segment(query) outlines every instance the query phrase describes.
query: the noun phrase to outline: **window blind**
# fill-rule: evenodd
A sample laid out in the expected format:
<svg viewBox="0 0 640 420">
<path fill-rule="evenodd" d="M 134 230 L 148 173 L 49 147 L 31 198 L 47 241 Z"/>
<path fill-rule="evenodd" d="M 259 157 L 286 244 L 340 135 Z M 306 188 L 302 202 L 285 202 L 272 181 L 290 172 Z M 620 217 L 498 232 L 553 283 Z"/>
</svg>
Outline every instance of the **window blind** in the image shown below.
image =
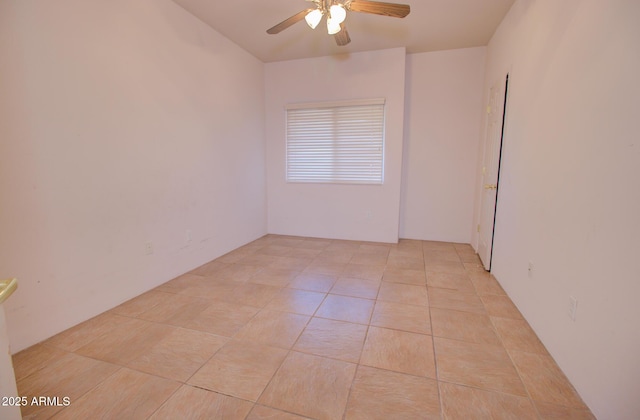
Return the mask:
<svg viewBox="0 0 640 420">
<path fill-rule="evenodd" d="M 347 183 L 383 184 L 384 128 L 384 99 L 378 99 L 345 103 L 301 104 L 287 106 L 287 160 L 286 176 L 288 182 Z"/>
</svg>

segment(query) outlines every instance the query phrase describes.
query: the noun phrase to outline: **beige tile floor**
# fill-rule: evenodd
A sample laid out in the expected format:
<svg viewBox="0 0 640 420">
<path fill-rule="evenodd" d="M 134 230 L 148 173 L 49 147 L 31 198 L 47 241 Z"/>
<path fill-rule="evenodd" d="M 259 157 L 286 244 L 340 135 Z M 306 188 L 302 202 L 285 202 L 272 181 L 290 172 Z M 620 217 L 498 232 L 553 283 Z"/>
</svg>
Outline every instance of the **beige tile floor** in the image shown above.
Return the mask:
<svg viewBox="0 0 640 420">
<path fill-rule="evenodd" d="M 164 284 L 113 309 L 13 356 L 20 395 L 70 397 L 70 406 L 24 406 L 23 418 L 87 419 L 92 418 L 117 419 L 245 419 L 377 419 L 481 419 L 594 418 L 496 280 L 484 270 L 470 245 L 404 240 L 395 245 L 268 235 Z"/>
</svg>

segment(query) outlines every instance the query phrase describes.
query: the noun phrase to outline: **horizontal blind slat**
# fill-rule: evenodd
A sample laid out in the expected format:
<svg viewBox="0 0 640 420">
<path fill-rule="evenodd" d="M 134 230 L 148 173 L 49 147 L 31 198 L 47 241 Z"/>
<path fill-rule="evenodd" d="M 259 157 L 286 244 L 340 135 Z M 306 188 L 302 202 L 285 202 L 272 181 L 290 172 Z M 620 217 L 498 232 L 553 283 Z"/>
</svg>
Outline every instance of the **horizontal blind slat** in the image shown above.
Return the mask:
<svg viewBox="0 0 640 420">
<path fill-rule="evenodd" d="M 361 104 L 328 106 L 317 105 L 309 108 L 299 105 L 287 109 L 287 180 L 291 182 L 346 182 L 379 184 L 383 182 L 384 122 L 384 101 L 379 100 Z"/>
</svg>

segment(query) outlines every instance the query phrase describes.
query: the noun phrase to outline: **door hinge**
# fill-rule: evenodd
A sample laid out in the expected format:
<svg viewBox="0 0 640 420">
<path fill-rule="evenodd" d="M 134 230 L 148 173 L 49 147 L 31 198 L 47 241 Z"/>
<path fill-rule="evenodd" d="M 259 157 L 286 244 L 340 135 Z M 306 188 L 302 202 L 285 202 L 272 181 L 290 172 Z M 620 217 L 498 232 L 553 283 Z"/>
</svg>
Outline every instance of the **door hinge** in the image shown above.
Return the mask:
<svg viewBox="0 0 640 420">
<path fill-rule="evenodd" d="M 478 224 L 477 227 L 477 232 L 480 232 L 480 224 Z"/>
</svg>

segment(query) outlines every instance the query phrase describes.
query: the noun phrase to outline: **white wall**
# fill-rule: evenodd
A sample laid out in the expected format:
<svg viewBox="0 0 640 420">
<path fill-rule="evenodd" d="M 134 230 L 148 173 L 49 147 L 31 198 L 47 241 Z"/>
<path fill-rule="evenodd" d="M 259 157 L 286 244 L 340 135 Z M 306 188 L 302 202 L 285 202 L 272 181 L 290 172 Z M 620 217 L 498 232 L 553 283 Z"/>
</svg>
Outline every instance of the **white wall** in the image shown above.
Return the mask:
<svg viewBox="0 0 640 420">
<path fill-rule="evenodd" d="M 405 238 L 470 243 L 472 231 L 476 167 L 479 143 L 478 134 L 480 127 L 482 111 L 485 47 L 472 48 L 407 55 L 407 77 L 405 103 L 405 127 L 403 177 L 400 226 L 400 237 Z"/>
<path fill-rule="evenodd" d="M 265 65 L 268 212 L 268 229 L 270 233 L 344 239 L 396 242 L 398 238 L 402 155 L 405 71 L 405 50 L 402 48 L 338 56 L 270 63 Z M 286 183 L 285 178 L 285 105 L 290 103 L 364 99 L 369 98 L 386 98 L 385 145 L 385 185 L 345 185 Z"/>
<path fill-rule="evenodd" d="M 633 0 L 520 1 L 516 2 L 488 46 L 485 96 L 490 83 L 510 72 L 510 87 L 495 237 L 493 272 L 597 417 L 601 419 L 640 419 L 640 306 L 637 301 L 640 294 L 640 217 L 640 85 L 638 78 L 640 71 L 640 2 Z M 570 294 L 579 300 L 575 323 L 567 316 Z M 534 262 L 533 279 L 527 276 L 528 261 Z"/>
<path fill-rule="evenodd" d="M 11 0 L 0 2 L 0 199 L 0 277 L 18 276 L 20 287 L 6 306 L 13 351 L 17 351 L 88 318 L 266 233 L 266 212 L 264 146 L 264 93 L 263 64 L 168 0 L 87 2 L 82 0 Z M 154 254 L 145 255 L 145 242 L 153 241 Z M 187 229 L 192 231 L 192 240 L 187 242 Z"/>
</svg>

